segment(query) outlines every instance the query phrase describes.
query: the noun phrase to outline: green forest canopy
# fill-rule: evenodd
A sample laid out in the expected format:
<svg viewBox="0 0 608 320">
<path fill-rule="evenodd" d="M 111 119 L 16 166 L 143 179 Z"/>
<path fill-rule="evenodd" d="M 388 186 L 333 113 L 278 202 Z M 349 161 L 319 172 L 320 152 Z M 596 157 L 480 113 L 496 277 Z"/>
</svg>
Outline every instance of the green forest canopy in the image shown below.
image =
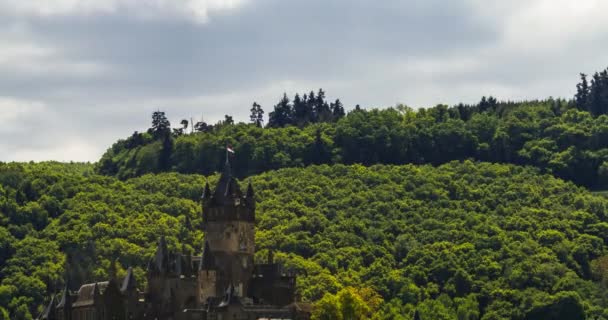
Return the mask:
<svg viewBox="0 0 608 320">
<path fill-rule="evenodd" d="M 606 287 L 608 283 L 608 224 L 605 216 L 608 200 L 595 196 L 585 189 L 527 167 L 465 161 L 448 163 L 437 167 L 426 165 L 324 165 L 265 172 L 251 177 L 258 200 L 257 258 L 263 259 L 269 249 L 277 250 L 275 256 L 289 268 L 299 273 L 298 289 L 305 300 L 319 302 L 324 309 L 348 311 L 340 301 L 363 301 L 354 292 L 366 297 L 382 297 L 373 314 L 385 319 L 411 319 L 416 308 L 423 319 L 537 319 L 555 315 L 608 319 L 608 303 Z M 105 279 L 113 259 L 117 258 L 119 274 L 132 265 L 138 280 L 143 283 L 145 262 L 152 255 L 159 234 L 165 234 L 171 248 L 185 252 L 200 253 L 202 240 L 199 198 L 206 177 L 173 173 L 149 174 L 125 180 L 95 174 L 91 165 L 49 163 L 0 165 L 0 313 L 9 312 L 11 319 L 28 319 L 39 311 L 46 298 L 63 287 L 65 266 L 69 264 L 73 283 Z M 214 184 L 218 176 L 208 178 Z"/>
</svg>

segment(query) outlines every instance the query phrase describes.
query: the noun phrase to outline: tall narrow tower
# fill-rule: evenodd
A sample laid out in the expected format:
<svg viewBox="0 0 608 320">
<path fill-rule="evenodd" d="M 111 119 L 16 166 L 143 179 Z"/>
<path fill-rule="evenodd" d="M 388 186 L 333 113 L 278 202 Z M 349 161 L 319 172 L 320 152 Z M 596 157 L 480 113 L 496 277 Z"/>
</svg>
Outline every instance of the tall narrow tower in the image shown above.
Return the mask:
<svg viewBox="0 0 608 320">
<path fill-rule="evenodd" d="M 254 228 L 255 218 L 255 205 L 253 187 L 249 184 L 246 193 L 242 193 L 237 181 L 232 175 L 229 160 L 226 158 L 226 163 L 218 184 L 212 193 L 207 183 L 202 196 L 203 229 L 208 246 L 217 270 L 215 288 L 216 286 L 216 296 L 221 296 L 230 285 L 234 286 L 237 295 L 242 296 L 246 295 L 253 270 L 253 260 L 255 249 L 255 232 Z"/>
</svg>

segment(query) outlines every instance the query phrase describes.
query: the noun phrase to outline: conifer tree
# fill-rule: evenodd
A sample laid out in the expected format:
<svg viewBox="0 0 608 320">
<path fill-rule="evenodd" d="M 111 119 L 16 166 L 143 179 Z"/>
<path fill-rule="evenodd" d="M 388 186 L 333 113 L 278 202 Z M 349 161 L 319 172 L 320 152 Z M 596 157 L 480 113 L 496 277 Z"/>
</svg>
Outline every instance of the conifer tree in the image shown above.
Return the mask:
<svg viewBox="0 0 608 320">
<path fill-rule="evenodd" d="M 293 111 L 292 106 L 289 99 L 285 92 L 283 97 L 279 103 L 274 106 L 274 111 L 269 113 L 269 118 L 268 127 L 283 127 L 287 125 L 293 124 Z"/>
<path fill-rule="evenodd" d="M 590 88 L 589 87 L 587 79 L 587 75 L 583 73 L 580 73 L 581 82 L 576 85 L 577 91 L 576 95 L 575 96 L 575 101 L 576 105 L 579 110 L 588 110 L 588 101 Z"/>
<path fill-rule="evenodd" d="M 341 118 L 345 116 L 345 111 L 343 106 L 340 100 L 338 99 L 336 99 L 334 103 L 331 104 L 332 119 L 333 121 L 337 121 Z"/>
<path fill-rule="evenodd" d="M 256 125 L 258 127 L 262 127 L 263 122 L 263 118 L 264 112 L 261 106 L 255 102 L 254 102 L 251 109 L 250 108 L 251 113 L 250 118 L 251 123 Z"/>
</svg>

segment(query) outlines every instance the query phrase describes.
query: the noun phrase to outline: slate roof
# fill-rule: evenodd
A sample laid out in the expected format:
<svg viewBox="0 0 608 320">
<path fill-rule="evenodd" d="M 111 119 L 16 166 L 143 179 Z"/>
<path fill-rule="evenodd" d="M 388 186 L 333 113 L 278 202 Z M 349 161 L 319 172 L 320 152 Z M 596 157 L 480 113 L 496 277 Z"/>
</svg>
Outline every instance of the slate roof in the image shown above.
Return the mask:
<svg viewBox="0 0 608 320">
<path fill-rule="evenodd" d="M 79 307 L 92 305 L 95 303 L 95 299 L 96 295 L 100 295 L 105 289 L 108 285 L 108 281 L 104 281 L 106 282 L 101 282 L 86 284 L 80 287 L 78 293 L 78 297 L 76 301 L 72 306 L 75 307 Z"/>
</svg>

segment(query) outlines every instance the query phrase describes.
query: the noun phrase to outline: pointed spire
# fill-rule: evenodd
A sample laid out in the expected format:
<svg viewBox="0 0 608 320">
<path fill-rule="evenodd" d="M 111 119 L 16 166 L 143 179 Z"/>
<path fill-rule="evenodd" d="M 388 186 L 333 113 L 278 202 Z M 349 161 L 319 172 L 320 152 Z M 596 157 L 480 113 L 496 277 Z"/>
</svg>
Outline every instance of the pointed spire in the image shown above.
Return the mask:
<svg viewBox="0 0 608 320">
<path fill-rule="evenodd" d="M 120 289 L 122 293 L 129 291 L 135 290 L 137 288 L 137 284 L 135 278 L 133 274 L 133 269 L 134 268 L 130 267 L 127 269 L 127 273 L 122 283 L 121 289 Z"/>
<path fill-rule="evenodd" d="M 174 262 L 175 270 L 174 270 L 176 275 L 182 275 L 184 270 L 183 271 L 182 256 L 179 254 L 177 254 L 176 253 Z"/>
<path fill-rule="evenodd" d="M 207 183 L 206 181 L 203 192 L 201 196 L 201 199 L 208 199 L 210 198 L 212 194 L 210 189 L 208 181 Z"/>
<path fill-rule="evenodd" d="M 49 303 L 38 318 L 40 320 L 48 320 L 55 319 L 55 297 L 53 296 L 52 295 Z"/>
<path fill-rule="evenodd" d="M 71 306 L 72 301 L 71 300 L 71 296 L 69 290 L 69 285 L 66 280 L 66 284 L 62 294 L 62 296 L 59 303 L 57 305 L 58 309 L 60 307 L 66 308 L 70 308 Z"/>
<path fill-rule="evenodd" d="M 168 271 L 168 250 L 166 240 L 164 236 L 164 235 L 160 237 L 159 244 L 156 252 L 155 259 L 155 264 L 156 270 L 161 271 L 159 272 L 164 272 Z"/>
<path fill-rule="evenodd" d="M 252 186 L 251 179 L 249 179 L 249 180 L 246 193 L 247 198 L 253 198 L 254 196 L 254 191 Z"/>
<path fill-rule="evenodd" d="M 94 283 L 93 294 L 94 300 L 95 300 L 100 296 L 100 292 L 99 287 L 97 282 Z"/>
<path fill-rule="evenodd" d="M 215 260 L 208 241 L 205 241 L 204 247 L 201 259 L 199 266 L 199 271 L 204 270 L 215 270 Z"/>
</svg>

